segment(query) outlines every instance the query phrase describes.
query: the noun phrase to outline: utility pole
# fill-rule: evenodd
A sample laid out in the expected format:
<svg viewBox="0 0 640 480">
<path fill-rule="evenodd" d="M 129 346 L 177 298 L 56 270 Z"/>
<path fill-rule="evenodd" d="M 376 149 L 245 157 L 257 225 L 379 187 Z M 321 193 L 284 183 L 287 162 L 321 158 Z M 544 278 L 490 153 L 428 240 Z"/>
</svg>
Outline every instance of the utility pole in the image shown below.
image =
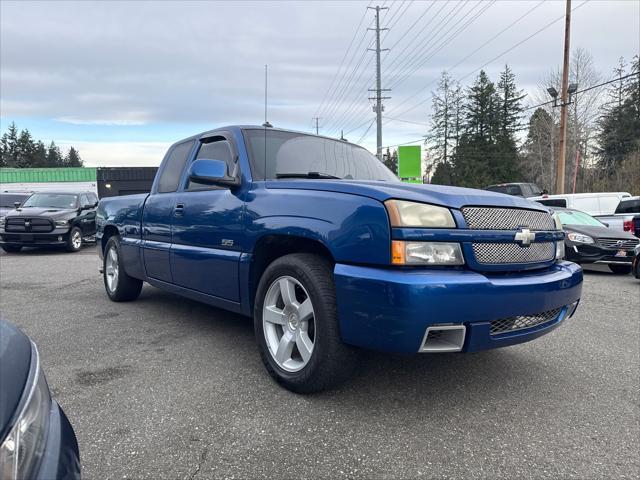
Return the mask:
<svg viewBox="0 0 640 480">
<path fill-rule="evenodd" d="M 385 10 L 389 8 L 377 6 L 375 7 L 368 7 L 366 8 L 376 10 L 376 28 L 371 30 L 375 30 L 376 34 L 376 49 L 368 49 L 376 52 L 376 89 L 369 89 L 369 91 L 375 91 L 375 97 L 369 97 L 370 100 L 375 100 L 375 104 L 372 110 L 376 113 L 377 131 L 377 158 L 382 161 L 382 113 L 384 109 L 381 101 L 391 97 L 383 97 L 382 92 L 390 90 L 382 88 L 380 53 L 389 49 L 380 49 L 380 30 L 389 30 L 386 28 L 380 28 L 380 10 Z"/>
<path fill-rule="evenodd" d="M 559 133 L 559 144 L 558 161 L 556 173 L 556 194 L 563 194 L 565 190 L 565 164 L 566 152 L 568 105 L 568 87 L 569 67 L 570 43 L 571 0 L 566 0 L 565 29 L 564 50 L 563 69 L 561 91 L 561 111 Z"/>
<path fill-rule="evenodd" d="M 316 135 L 320 134 L 319 133 L 319 121 L 320 117 L 313 117 L 313 120 L 315 120 L 315 125 Z"/>
</svg>

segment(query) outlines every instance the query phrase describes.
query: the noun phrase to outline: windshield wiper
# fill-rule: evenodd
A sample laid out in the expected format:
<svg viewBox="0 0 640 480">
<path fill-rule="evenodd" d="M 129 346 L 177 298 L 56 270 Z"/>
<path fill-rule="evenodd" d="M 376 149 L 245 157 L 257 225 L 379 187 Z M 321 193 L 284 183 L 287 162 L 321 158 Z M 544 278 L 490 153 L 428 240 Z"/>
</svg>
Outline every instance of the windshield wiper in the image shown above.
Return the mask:
<svg viewBox="0 0 640 480">
<path fill-rule="evenodd" d="M 341 179 L 341 178 L 333 175 L 319 172 L 309 172 L 307 173 L 277 173 L 275 177 L 279 179 L 282 178 L 301 178 L 322 179 Z"/>
</svg>

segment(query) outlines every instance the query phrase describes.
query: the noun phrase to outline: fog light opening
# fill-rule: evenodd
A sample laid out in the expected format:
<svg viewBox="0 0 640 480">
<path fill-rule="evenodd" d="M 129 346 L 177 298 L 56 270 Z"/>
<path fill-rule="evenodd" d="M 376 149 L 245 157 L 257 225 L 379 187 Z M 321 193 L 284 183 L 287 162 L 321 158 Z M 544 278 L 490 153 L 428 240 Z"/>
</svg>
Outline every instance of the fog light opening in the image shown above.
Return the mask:
<svg viewBox="0 0 640 480">
<path fill-rule="evenodd" d="M 58 236 L 58 241 L 62 241 L 63 239 L 63 237 L 62 236 Z"/>
<path fill-rule="evenodd" d="M 463 325 L 433 325 L 428 327 L 420 351 L 423 352 L 439 353 L 454 352 L 458 352 L 462 350 L 464 343 L 467 328 Z"/>
</svg>

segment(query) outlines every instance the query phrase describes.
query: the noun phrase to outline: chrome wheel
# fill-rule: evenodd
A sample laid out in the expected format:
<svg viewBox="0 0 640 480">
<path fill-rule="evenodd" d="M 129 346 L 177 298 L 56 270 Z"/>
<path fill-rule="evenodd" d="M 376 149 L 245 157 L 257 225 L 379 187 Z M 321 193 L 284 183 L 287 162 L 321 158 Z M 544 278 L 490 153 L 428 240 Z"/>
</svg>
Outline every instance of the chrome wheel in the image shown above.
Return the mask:
<svg viewBox="0 0 640 480">
<path fill-rule="evenodd" d="M 307 365 L 313 353 L 315 338 L 315 319 L 313 306 L 309 294 L 299 281 L 289 276 L 283 276 L 272 282 L 266 294 L 262 311 L 262 319 L 264 335 L 269 352 L 279 367 L 289 372 L 298 372 Z"/>
<path fill-rule="evenodd" d="M 76 249 L 76 250 L 80 248 L 82 243 L 82 238 L 81 233 L 79 230 L 75 230 L 72 234 L 71 242 L 74 249 Z"/>
<path fill-rule="evenodd" d="M 107 286 L 110 292 L 114 292 L 117 288 L 119 272 L 118 257 L 117 250 L 112 246 L 108 251 L 105 258 L 105 275 Z"/>
</svg>

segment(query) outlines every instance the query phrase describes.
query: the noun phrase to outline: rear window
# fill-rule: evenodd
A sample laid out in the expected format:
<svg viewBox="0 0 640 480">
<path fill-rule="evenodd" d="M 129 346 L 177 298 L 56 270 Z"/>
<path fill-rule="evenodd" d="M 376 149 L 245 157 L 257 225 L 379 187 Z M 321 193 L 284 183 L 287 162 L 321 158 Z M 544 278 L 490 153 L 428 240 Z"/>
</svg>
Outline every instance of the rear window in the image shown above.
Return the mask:
<svg viewBox="0 0 640 480">
<path fill-rule="evenodd" d="M 539 203 L 543 205 L 557 207 L 561 207 L 566 208 L 567 204 L 566 203 L 566 199 L 542 199 L 538 200 L 535 200 Z"/>
<path fill-rule="evenodd" d="M 494 185 L 486 188 L 486 190 L 510 195 L 519 196 L 523 194 L 519 185 Z"/>
<path fill-rule="evenodd" d="M 183 169 L 192 147 L 194 141 L 188 141 L 174 146 L 166 160 L 158 182 L 158 193 L 163 193 L 174 192 L 177 190 L 181 175 Z"/>
<path fill-rule="evenodd" d="M 615 211 L 616 214 L 640 214 L 640 199 L 634 199 L 632 200 L 622 200 L 619 204 Z"/>
</svg>

